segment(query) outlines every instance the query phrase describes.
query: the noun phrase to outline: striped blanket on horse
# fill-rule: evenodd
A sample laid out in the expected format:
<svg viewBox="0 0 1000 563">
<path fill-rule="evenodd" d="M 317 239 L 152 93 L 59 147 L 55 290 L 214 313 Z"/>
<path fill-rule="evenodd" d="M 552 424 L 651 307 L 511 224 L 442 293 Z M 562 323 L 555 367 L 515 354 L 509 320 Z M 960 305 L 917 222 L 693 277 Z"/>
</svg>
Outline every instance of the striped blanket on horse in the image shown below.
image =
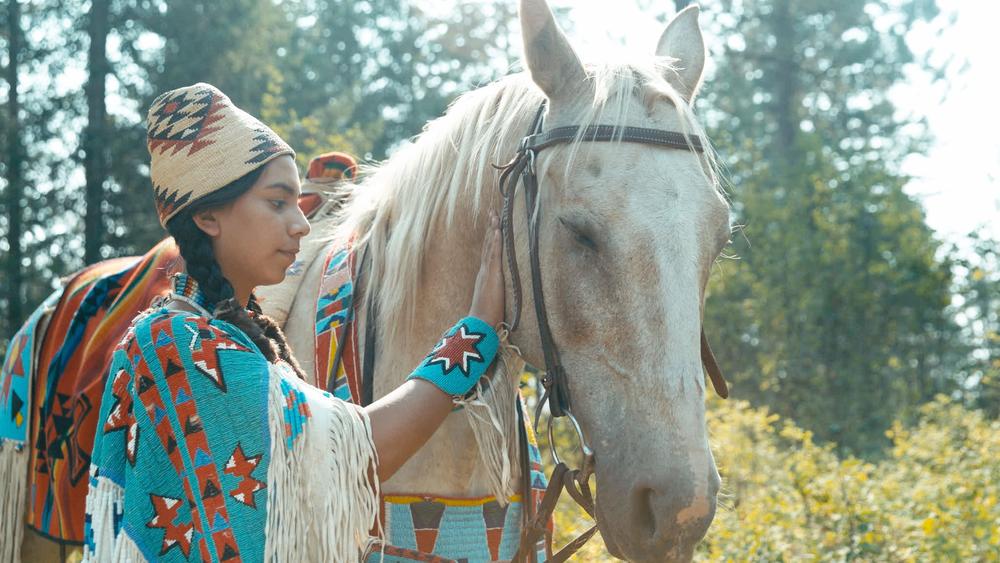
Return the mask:
<svg viewBox="0 0 1000 563">
<path fill-rule="evenodd" d="M 87 478 L 101 398 L 104 389 L 114 343 L 118 342 L 135 316 L 168 288 L 168 274 L 177 267 L 178 251 L 172 239 L 165 239 L 144 256 L 109 260 L 86 268 L 68 281 L 50 319 L 44 341 L 36 359 L 29 438 L 32 444 L 28 485 L 30 489 L 27 524 L 42 535 L 61 542 L 83 543 L 85 500 L 88 488 Z"/>
</svg>

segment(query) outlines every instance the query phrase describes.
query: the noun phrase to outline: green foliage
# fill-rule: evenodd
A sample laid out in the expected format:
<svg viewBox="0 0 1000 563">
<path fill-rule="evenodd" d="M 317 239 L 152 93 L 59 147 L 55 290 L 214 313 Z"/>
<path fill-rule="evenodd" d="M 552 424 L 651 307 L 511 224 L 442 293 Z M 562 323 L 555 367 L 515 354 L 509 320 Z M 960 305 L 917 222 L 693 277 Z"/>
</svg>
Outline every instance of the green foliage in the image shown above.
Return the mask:
<svg viewBox="0 0 1000 563">
<path fill-rule="evenodd" d="M 886 434 L 891 444 L 888 457 L 876 463 L 837 454 L 832 446 L 815 443 L 812 433 L 763 408 L 752 408 L 744 401 L 711 401 L 708 420 L 713 447 L 724 483 L 716 518 L 695 557 L 706 561 L 1000 561 L 1000 468 L 995 459 L 1000 447 L 1000 423 L 941 396 L 917 409 L 918 421 L 910 426 L 896 421 Z M 592 524 L 569 501 L 561 503 L 556 517 L 557 545 L 564 544 Z M 579 556 L 580 561 L 609 560 L 598 535 Z"/>
<path fill-rule="evenodd" d="M 337 0 L 117 0 L 110 2 L 108 113 L 103 146 L 109 158 L 103 208 L 103 256 L 142 254 L 164 235 L 151 204 L 144 122 L 145 112 L 153 98 L 163 91 L 203 80 L 217 85 L 240 106 L 275 128 L 296 150 L 302 167 L 316 154 L 336 149 L 375 159 L 385 158 L 392 146 L 419 132 L 425 122 L 441 114 L 455 95 L 504 74 L 511 60 L 508 25 L 513 21 L 513 6 L 506 2 L 463 0 L 445 12 L 425 13 L 416 1 L 362 0 L 354 3 Z M 22 137 L 26 147 L 25 234 L 19 242 L 30 261 L 25 279 L 42 280 L 26 289 L 24 316 L 44 297 L 56 279 L 83 266 L 83 181 L 80 139 L 88 117 L 82 89 L 65 85 L 86 75 L 87 32 L 85 15 L 90 4 L 81 0 L 46 0 L 24 4 L 23 27 L 31 31 L 20 54 Z M 15 329 L 0 314 L 0 344 Z M 7 114 L 0 115 L 0 143 L 6 142 Z M 0 215 L 0 233 L 7 234 L 6 213 Z M 0 33 L 1 58 L 6 55 L 6 38 Z M 6 311 L 6 295 L 0 295 L 0 311 Z M 6 175 L 0 177 L 0 193 L 6 188 Z M 0 83 L 0 97 L 5 94 L 6 81 Z"/>
<path fill-rule="evenodd" d="M 816 445 L 811 433 L 743 403 L 712 409 L 711 426 L 720 464 L 732 495 L 732 510 L 722 510 L 703 549 L 710 559 L 739 558 L 795 560 L 804 557 L 828 560 L 865 559 L 890 560 L 995 560 L 1000 554 L 1000 513 L 998 479 L 1000 471 L 992 452 L 998 451 L 1000 423 L 986 420 L 980 411 L 969 411 L 941 396 L 919 409 L 919 422 L 911 427 L 895 422 L 887 435 L 892 442 L 889 458 L 877 463 L 868 463 L 853 457 L 839 458 L 830 446 Z"/>
<path fill-rule="evenodd" d="M 964 388 L 972 390 L 970 402 L 993 417 L 1000 416 L 1000 241 L 983 238 L 974 233 L 969 238 L 971 249 L 958 260 L 956 296 L 961 303 L 959 320 L 963 333 L 963 343 L 969 350 L 959 365 L 964 376 Z"/>
<path fill-rule="evenodd" d="M 711 283 L 705 323 L 723 365 L 734 384 L 734 394 L 795 418 L 824 440 L 836 441 L 843 450 L 876 456 L 886 444 L 883 433 L 891 422 L 938 393 L 953 391 L 958 332 L 951 310 L 951 261 L 927 225 L 920 204 L 902 191 L 909 179 L 898 170 L 904 156 L 924 150 L 927 138 L 920 122 L 899 118 L 887 92 L 902 79 L 905 66 L 915 62 L 902 36 L 912 22 L 936 15 L 935 2 L 795 2 L 776 0 L 748 3 L 723 0 L 707 5 L 704 20 L 721 40 L 712 47 L 719 64 L 707 86 L 702 111 L 729 173 L 737 230 L 729 253 L 736 258 L 720 260 Z"/>
<path fill-rule="evenodd" d="M 114 122 L 115 130 L 109 201 L 113 203 L 109 228 L 113 235 L 114 255 L 142 254 L 165 235 L 150 204 L 148 169 L 149 156 L 145 144 L 145 112 L 155 96 L 167 90 L 199 82 L 209 82 L 219 87 L 240 107 L 259 117 L 270 82 L 282 76 L 277 70 L 276 49 L 290 38 L 292 25 L 271 0 L 224 0 L 218 1 L 184 0 L 165 2 L 158 0 L 123 0 L 114 11 L 111 34 L 120 45 L 120 58 L 116 67 L 123 102 L 135 114 L 119 114 Z"/>
<path fill-rule="evenodd" d="M 79 115 L 82 99 L 78 91 L 55 79 L 71 66 L 64 53 L 80 49 L 79 38 L 72 33 L 73 21 L 53 21 L 63 2 L 52 0 L 20 3 L 20 17 L 16 22 L 9 19 L 11 2 L 4 2 L 0 10 L 0 66 L 4 71 L 0 81 L 0 232 L 0 262 L 5 268 L 0 274 L 0 349 L 6 349 L 7 341 L 21 321 L 10 322 L 7 315 L 11 301 L 20 301 L 21 320 L 30 313 L 33 307 L 51 292 L 55 279 L 82 264 L 71 253 L 82 255 L 83 246 L 73 230 L 80 227 L 73 210 L 79 208 L 82 194 L 73 190 L 59 188 L 71 184 L 71 176 L 81 165 L 75 154 L 66 154 L 58 149 L 75 144 L 75 135 L 66 132 L 80 125 L 73 117 Z M 22 236 L 15 242 L 7 235 L 13 210 L 8 208 L 7 191 L 10 187 L 12 154 L 11 132 L 18 137 L 22 146 L 21 158 L 22 190 L 19 207 L 22 220 Z M 17 124 L 9 116 L 11 94 L 7 74 L 12 59 L 9 40 L 12 24 L 20 24 L 20 47 L 13 57 L 17 64 L 19 83 L 17 91 L 19 108 Z M 24 283 L 19 294 L 11 291 L 6 261 L 12 245 L 20 245 L 22 255 L 20 275 Z"/>
<path fill-rule="evenodd" d="M 374 125 L 371 149 L 358 155 L 383 159 L 393 145 L 419 132 L 428 120 L 441 114 L 450 100 L 472 86 L 495 79 L 505 72 L 511 58 L 508 26 L 514 19 L 514 6 L 507 2 L 462 0 L 441 13 L 428 13 L 415 1 L 364 0 L 353 2 L 330 0 L 296 0 L 282 3 L 288 17 L 297 22 L 288 43 L 279 58 L 286 77 L 285 97 L 286 107 L 296 108 L 301 116 L 313 115 L 332 101 L 351 109 L 331 125 L 337 132 Z"/>
</svg>

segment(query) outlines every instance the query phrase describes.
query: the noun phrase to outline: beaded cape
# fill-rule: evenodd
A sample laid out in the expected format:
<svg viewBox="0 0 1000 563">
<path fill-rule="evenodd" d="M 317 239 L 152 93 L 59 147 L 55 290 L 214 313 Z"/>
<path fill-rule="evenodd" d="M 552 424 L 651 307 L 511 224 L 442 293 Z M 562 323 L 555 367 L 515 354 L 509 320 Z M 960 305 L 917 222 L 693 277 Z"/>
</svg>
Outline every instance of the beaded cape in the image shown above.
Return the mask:
<svg viewBox="0 0 1000 563">
<path fill-rule="evenodd" d="M 115 349 L 101 408 L 89 477 L 85 529 L 85 560 L 104 561 L 149 560 L 180 561 L 355 560 L 367 545 L 369 528 L 377 513 L 377 484 L 368 479 L 376 464 L 369 422 L 363 411 L 297 379 L 288 364 L 268 362 L 245 333 L 229 323 L 193 313 L 154 307 L 138 317 Z M 175 278 L 174 290 L 199 303 L 199 294 L 188 277 Z M 318 531 L 315 521 L 327 522 Z"/>
</svg>

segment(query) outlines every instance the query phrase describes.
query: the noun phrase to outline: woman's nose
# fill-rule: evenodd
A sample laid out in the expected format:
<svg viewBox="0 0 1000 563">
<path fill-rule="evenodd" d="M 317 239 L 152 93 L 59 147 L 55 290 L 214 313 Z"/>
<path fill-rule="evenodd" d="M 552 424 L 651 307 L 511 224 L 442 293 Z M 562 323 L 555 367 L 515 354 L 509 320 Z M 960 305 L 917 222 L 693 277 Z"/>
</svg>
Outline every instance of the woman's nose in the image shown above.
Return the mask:
<svg viewBox="0 0 1000 563">
<path fill-rule="evenodd" d="M 311 230 L 310 223 L 302 211 L 296 206 L 295 216 L 292 223 L 290 231 L 292 235 L 297 238 L 300 238 L 308 235 Z"/>
</svg>

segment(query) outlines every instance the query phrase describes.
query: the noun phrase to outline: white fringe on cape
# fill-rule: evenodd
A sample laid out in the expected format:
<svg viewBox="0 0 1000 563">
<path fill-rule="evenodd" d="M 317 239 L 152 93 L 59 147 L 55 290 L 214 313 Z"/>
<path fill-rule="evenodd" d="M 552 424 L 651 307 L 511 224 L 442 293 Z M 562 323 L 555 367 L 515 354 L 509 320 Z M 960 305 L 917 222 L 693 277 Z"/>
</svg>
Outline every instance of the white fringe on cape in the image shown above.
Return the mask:
<svg viewBox="0 0 1000 563">
<path fill-rule="evenodd" d="M 19 562 L 25 524 L 25 507 L 29 449 L 25 445 L 15 441 L 0 439 L 0 482 L 4 490 L 4 498 L 0 499 L 0 561 Z"/>
<path fill-rule="evenodd" d="M 513 470 L 513 461 L 517 452 L 517 424 L 521 422 L 516 415 L 517 387 L 525 363 L 517 347 L 507 343 L 508 331 L 504 328 L 499 332 L 500 344 L 492 378 L 488 382 L 483 377 L 477 384 L 476 391 L 472 398 L 454 401 L 465 408 L 485 469 L 491 493 L 501 506 L 505 506 L 516 492 Z"/>
<path fill-rule="evenodd" d="M 86 512 L 91 515 L 91 525 L 95 538 L 94 543 L 97 551 L 92 553 L 85 544 L 83 558 L 84 562 L 140 563 L 146 560 L 136 544 L 123 530 L 115 537 L 114 522 L 117 514 L 123 513 L 124 489 L 112 481 L 104 477 L 97 477 L 96 484 L 91 484 L 86 499 Z M 94 471 L 93 464 L 90 471 Z"/>
<path fill-rule="evenodd" d="M 265 546 L 265 561 L 285 562 L 296 561 L 357 561 L 374 540 L 369 534 L 378 514 L 379 485 L 376 472 L 377 458 L 368 415 L 360 408 L 335 398 L 298 380 L 286 365 L 272 366 L 269 394 L 269 421 L 271 440 L 271 458 L 267 476 L 268 501 Z M 286 399 L 281 389 L 282 378 L 306 396 L 311 415 L 289 451 L 286 441 L 284 411 Z"/>
</svg>

